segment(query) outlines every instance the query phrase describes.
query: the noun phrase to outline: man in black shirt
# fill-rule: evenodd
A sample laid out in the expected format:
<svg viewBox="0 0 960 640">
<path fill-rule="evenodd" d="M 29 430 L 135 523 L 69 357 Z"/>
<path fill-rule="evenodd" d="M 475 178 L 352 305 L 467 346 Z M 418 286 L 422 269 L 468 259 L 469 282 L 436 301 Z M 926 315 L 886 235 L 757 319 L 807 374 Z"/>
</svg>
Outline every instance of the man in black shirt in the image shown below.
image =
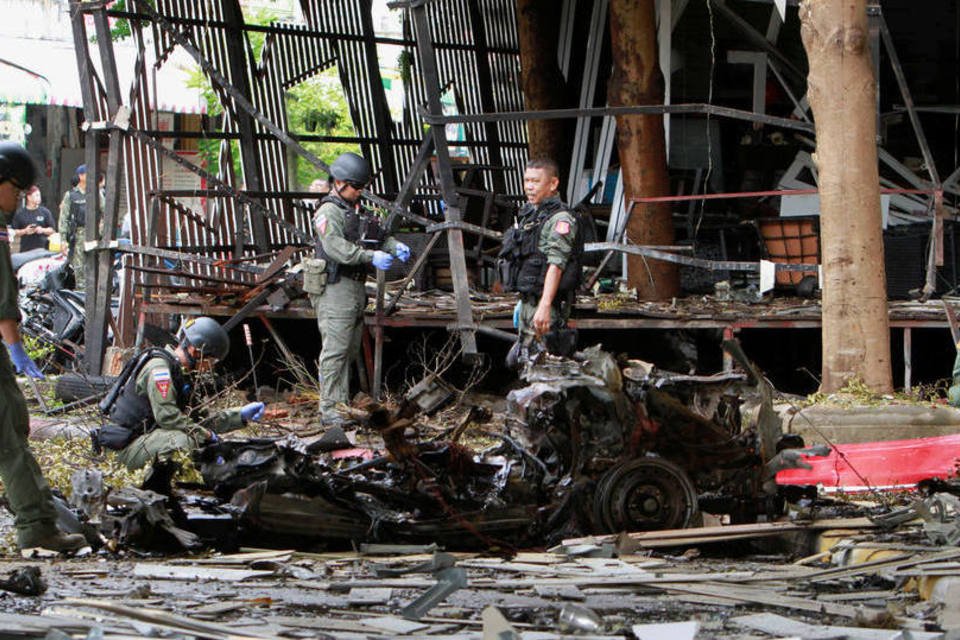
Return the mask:
<svg viewBox="0 0 960 640">
<path fill-rule="evenodd" d="M 28 251 L 39 248 L 48 249 L 49 236 L 55 232 L 55 222 L 52 214 L 47 208 L 41 205 L 41 192 L 37 186 L 33 185 L 27 192 L 25 198 L 25 206 L 19 208 L 13 218 L 10 227 L 20 239 L 20 252 Z"/>
</svg>

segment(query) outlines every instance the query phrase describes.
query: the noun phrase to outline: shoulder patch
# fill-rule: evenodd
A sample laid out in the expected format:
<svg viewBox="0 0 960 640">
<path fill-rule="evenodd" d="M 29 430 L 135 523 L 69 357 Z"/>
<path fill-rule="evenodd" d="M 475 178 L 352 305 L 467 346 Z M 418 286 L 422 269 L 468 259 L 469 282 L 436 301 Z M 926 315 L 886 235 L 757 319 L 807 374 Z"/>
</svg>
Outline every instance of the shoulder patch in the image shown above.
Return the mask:
<svg viewBox="0 0 960 640">
<path fill-rule="evenodd" d="M 571 229 L 569 221 L 565 220 L 558 220 L 554 226 L 554 230 L 557 234 L 561 235 L 565 235 L 569 234 Z"/>
<path fill-rule="evenodd" d="M 170 385 L 171 377 L 169 369 L 163 367 L 159 367 L 152 371 L 151 374 L 153 381 L 158 391 L 164 399 L 168 394 Z"/>
<path fill-rule="evenodd" d="M 327 225 L 327 218 L 325 214 L 320 214 L 317 219 L 316 226 L 320 234 L 325 234 Z"/>
</svg>

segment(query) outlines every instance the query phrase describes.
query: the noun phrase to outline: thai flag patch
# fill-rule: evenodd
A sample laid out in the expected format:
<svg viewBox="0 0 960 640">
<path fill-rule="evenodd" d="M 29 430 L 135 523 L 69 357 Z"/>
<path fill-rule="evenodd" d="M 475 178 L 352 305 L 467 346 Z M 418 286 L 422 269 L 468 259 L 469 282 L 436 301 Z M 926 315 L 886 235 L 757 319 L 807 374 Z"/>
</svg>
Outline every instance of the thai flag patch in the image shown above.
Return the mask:
<svg viewBox="0 0 960 640">
<path fill-rule="evenodd" d="M 325 214 L 318 216 L 316 226 L 318 230 L 321 235 L 325 234 L 327 225 L 327 219 Z"/>
<path fill-rule="evenodd" d="M 8 232 L 6 228 L 3 228 L 0 232 L 0 241 L 7 242 L 9 242 L 9 237 Z"/>
<path fill-rule="evenodd" d="M 554 229 L 557 234 L 562 235 L 567 235 L 570 231 L 570 225 L 568 221 L 564 220 L 559 220 L 556 224 Z"/>
<path fill-rule="evenodd" d="M 154 383 L 158 391 L 164 399 L 166 398 L 169 390 L 171 377 L 168 369 L 157 369 L 153 371 L 152 375 Z"/>
</svg>

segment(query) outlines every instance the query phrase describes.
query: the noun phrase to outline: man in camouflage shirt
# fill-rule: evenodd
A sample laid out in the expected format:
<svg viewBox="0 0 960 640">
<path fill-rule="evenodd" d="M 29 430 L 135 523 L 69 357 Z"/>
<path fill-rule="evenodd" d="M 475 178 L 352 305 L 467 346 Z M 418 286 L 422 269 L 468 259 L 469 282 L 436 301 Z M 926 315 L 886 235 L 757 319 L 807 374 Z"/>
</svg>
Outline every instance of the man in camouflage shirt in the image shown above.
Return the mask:
<svg viewBox="0 0 960 640">
<path fill-rule="evenodd" d="M 10 142 L 0 142 L 0 335 L 7 347 L 0 349 L 0 478 L 4 487 L 9 508 L 14 513 L 17 544 L 22 548 L 40 547 L 57 551 L 74 550 L 86 545 L 83 535 L 60 533 L 56 526 L 56 513 L 50 489 L 28 444 L 29 418 L 26 402 L 14 376 L 13 369 L 35 378 L 44 377 L 23 347 L 19 330 L 20 311 L 18 306 L 17 289 L 11 262 L 7 225 L 18 204 L 20 194 L 34 184 L 37 172 L 31 158 L 21 146 Z"/>
<path fill-rule="evenodd" d="M 513 276 L 507 286 L 521 294 L 516 317 L 522 348 L 528 349 L 548 334 L 562 331 L 567 325 L 576 288 L 580 280 L 582 243 L 578 243 L 578 219 L 560 199 L 558 192 L 559 182 L 557 164 L 549 158 L 532 159 L 527 163 L 524 174 L 524 188 L 528 203 L 520 209 L 514 231 L 515 249 L 511 255 Z"/>
<path fill-rule="evenodd" d="M 180 333 L 180 344 L 166 349 L 149 348 L 135 357 L 131 371 L 124 370 L 108 397 L 112 400 L 102 408 L 112 421 L 97 435 L 100 445 L 119 450 L 118 459 L 130 469 L 142 468 L 156 458 L 164 458 L 176 451 L 188 451 L 219 440 L 218 434 L 232 431 L 251 421 L 258 421 L 264 413 L 264 403 L 256 402 L 220 412 L 201 425 L 187 413 L 191 386 L 185 374 L 202 367 L 211 367 L 229 352 L 229 340 L 223 328 L 211 318 L 201 317 L 187 321 Z"/>
<path fill-rule="evenodd" d="M 360 351 L 364 309 L 367 303 L 366 278 L 373 268 L 385 271 L 391 267 L 394 257 L 405 263 L 410 257 L 410 248 L 389 236 L 378 215 L 361 206 L 360 198 L 372 175 L 369 163 L 362 157 L 352 153 L 343 153 L 330 165 L 333 188 L 322 201 L 315 218 L 317 241 L 316 256 L 324 264 L 323 284 L 316 287 L 305 287 L 315 310 L 322 341 L 319 368 L 321 388 L 321 422 L 327 426 L 342 425 L 345 421 L 336 408 L 339 403 L 349 403 L 350 364 Z"/>
</svg>

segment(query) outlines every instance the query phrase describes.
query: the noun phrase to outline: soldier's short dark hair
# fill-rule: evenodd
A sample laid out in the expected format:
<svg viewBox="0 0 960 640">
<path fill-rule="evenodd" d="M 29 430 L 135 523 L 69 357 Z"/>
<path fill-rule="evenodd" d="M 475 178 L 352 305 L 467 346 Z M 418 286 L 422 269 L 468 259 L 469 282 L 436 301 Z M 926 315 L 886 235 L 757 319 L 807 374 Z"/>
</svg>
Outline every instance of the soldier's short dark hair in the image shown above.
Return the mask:
<svg viewBox="0 0 960 640">
<path fill-rule="evenodd" d="M 559 177 L 559 168 L 557 163 L 551 158 L 543 156 L 529 159 L 526 164 L 526 169 L 541 169 L 545 171 L 553 177 Z"/>
</svg>

